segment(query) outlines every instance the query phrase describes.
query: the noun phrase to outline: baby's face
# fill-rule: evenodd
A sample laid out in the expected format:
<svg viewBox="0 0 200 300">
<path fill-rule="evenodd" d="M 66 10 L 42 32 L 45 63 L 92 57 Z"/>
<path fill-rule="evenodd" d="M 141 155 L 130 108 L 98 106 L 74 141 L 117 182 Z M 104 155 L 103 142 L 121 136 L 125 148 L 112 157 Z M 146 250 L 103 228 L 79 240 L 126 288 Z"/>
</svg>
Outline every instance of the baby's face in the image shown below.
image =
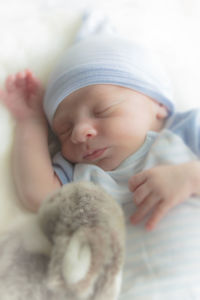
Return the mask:
<svg viewBox="0 0 200 300">
<path fill-rule="evenodd" d="M 94 85 L 79 89 L 64 99 L 58 107 L 53 122 L 53 128 L 61 143 L 61 152 L 64 157 L 73 163 L 81 163 L 94 164 L 99 166 L 106 171 L 115 169 L 125 159 L 130 155 L 138 150 L 144 142 L 147 132 L 151 130 L 158 131 L 163 127 L 164 118 L 167 116 L 167 111 L 164 107 L 148 97 L 140 93 L 127 88 L 113 85 Z"/>
</svg>

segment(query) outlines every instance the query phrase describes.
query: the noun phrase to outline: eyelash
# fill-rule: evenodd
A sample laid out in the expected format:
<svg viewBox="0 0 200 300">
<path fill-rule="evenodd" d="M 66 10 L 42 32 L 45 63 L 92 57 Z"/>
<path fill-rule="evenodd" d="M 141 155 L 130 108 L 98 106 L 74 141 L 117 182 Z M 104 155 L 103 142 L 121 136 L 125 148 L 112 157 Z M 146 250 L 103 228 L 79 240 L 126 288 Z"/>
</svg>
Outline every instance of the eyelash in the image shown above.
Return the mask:
<svg viewBox="0 0 200 300">
<path fill-rule="evenodd" d="M 107 108 L 103 110 L 95 112 L 96 117 L 97 116 L 100 116 L 106 113 L 110 110 L 110 106 L 109 108 Z"/>
<path fill-rule="evenodd" d="M 61 138 L 64 137 L 68 136 L 66 137 L 70 136 L 72 129 L 71 127 L 69 128 L 62 133 L 60 133 L 60 136 Z"/>
</svg>

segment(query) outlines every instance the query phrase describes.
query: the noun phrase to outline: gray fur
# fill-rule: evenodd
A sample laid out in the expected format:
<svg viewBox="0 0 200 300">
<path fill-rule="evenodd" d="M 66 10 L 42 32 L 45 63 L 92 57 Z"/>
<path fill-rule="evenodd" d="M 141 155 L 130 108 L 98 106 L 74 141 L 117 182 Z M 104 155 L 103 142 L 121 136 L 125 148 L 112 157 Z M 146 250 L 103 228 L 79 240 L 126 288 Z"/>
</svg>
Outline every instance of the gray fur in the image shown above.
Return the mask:
<svg viewBox="0 0 200 300">
<path fill-rule="evenodd" d="M 72 183 L 64 186 L 44 201 L 34 223 L 22 226 L 2 237 L 0 241 L 0 300 L 51 300 L 55 299 L 62 300 L 116 300 L 118 297 L 120 281 L 118 281 L 122 270 L 124 257 L 125 228 L 123 214 L 121 209 L 112 198 L 102 189 L 91 183 Z M 80 279 L 79 273 L 74 272 L 75 269 L 80 270 Z M 76 267 L 73 269 L 73 262 Z M 36 229 L 33 230 L 34 225 Z"/>
</svg>

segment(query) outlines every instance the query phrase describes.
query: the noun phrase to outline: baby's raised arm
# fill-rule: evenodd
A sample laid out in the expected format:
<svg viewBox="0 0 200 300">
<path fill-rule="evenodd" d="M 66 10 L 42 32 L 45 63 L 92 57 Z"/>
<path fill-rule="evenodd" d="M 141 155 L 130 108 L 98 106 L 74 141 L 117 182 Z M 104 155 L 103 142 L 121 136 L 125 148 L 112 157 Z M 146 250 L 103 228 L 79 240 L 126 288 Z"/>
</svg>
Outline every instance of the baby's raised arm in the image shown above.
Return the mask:
<svg viewBox="0 0 200 300">
<path fill-rule="evenodd" d="M 26 207 L 33 211 L 37 211 L 44 198 L 56 189 L 60 187 L 60 183 L 58 178 L 55 174 L 52 166 L 48 148 L 48 128 L 46 119 L 44 113 L 43 114 L 42 102 L 44 92 L 39 80 L 36 79 L 31 72 L 27 70 L 16 75 L 12 75 L 7 78 L 5 87 L 5 91 L 0 91 L 0 96 L 4 103 L 11 113 L 16 122 L 16 128 L 13 151 L 13 156 L 14 178 L 16 186 L 20 199 Z"/>
</svg>

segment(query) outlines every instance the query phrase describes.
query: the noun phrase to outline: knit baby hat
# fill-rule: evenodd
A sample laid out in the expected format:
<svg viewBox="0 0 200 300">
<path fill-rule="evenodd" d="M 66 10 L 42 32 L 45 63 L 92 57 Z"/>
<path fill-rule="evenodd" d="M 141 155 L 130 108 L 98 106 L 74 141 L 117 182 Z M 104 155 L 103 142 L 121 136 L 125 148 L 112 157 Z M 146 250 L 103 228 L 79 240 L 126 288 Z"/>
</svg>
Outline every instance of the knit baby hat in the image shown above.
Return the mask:
<svg viewBox="0 0 200 300">
<path fill-rule="evenodd" d="M 73 92 L 79 89 L 90 85 L 99 84 L 110 84 L 117 85 L 133 89 L 146 95 L 154 99 L 163 104 L 168 108 L 169 114 L 173 113 L 174 107 L 172 100 L 172 90 L 169 80 L 164 71 L 163 67 L 155 53 L 145 46 L 135 43 L 120 36 L 113 31 L 110 25 L 105 17 L 98 17 L 91 13 L 84 16 L 82 26 L 78 34 L 75 42 L 65 53 L 53 72 L 48 84 L 44 100 L 44 111 L 51 126 L 54 115 L 59 104 L 69 95 Z"/>
</svg>

